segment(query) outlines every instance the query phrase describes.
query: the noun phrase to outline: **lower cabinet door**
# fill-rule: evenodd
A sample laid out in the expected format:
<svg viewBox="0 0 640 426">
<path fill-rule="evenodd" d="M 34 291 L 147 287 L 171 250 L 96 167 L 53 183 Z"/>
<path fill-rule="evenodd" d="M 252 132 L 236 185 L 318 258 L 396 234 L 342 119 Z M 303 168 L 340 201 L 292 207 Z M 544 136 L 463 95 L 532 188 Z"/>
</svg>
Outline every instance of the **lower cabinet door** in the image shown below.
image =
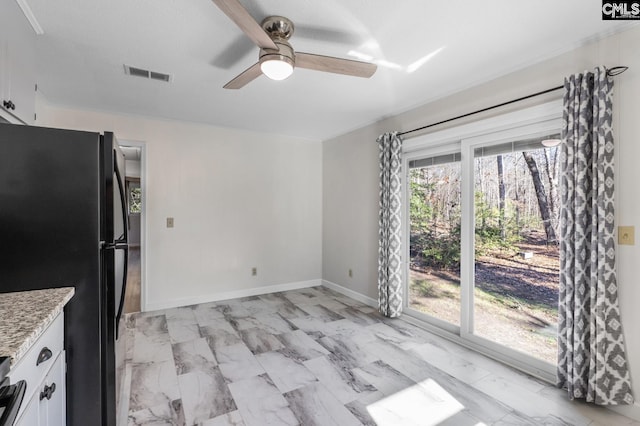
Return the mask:
<svg viewBox="0 0 640 426">
<path fill-rule="evenodd" d="M 65 381 L 65 353 L 63 350 L 55 361 L 51 369 L 47 375 L 39 393 L 40 405 L 40 426 L 62 426 L 66 425 L 66 414 Z"/>
<path fill-rule="evenodd" d="M 40 426 L 40 418 L 39 411 L 40 401 L 35 397 L 28 401 L 22 401 L 26 406 L 19 419 L 16 421 L 15 426 Z"/>
</svg>

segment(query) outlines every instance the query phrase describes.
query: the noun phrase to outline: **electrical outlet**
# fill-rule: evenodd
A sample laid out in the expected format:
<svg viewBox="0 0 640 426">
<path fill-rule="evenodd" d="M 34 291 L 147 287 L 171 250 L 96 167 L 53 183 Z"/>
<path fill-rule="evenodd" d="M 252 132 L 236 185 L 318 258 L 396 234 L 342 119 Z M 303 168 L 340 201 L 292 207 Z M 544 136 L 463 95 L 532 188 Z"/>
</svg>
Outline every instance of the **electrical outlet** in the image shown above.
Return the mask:
<svg viewBox="0 0 640 426">
<path fill-rule="evenodd" d="M 251 272 L 252 276 L 257 276 L 257 267 L 252 267 Z"/>
<path fill-rule="evenodd" d="M 349 269 L 348 271 L 348 275 L 351 279 L 353 277 L 353 273 L 352 269 Z"/>
<path fill-rule="evenodd" d="M 169 228 L 173 228 L 174 226 L 174 218 L 172 217 L 167 217 L 166 220 L 166 227 Z"/>
<path fill-rule="evenodd" d="M 634 226 L 618 226 L 618 245 L 634 245 L 635 243 L 634 233 L 635 229 Z"/>
</svg>

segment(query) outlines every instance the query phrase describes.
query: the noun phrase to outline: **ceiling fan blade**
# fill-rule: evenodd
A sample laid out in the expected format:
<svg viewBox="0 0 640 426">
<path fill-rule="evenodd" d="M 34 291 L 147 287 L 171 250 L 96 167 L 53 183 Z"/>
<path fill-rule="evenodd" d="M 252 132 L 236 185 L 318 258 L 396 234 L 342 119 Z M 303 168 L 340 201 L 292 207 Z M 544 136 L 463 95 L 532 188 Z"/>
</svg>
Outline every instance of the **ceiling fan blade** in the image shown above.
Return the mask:
<svg viewBox="0 0 640 426">
<path fill-rule="evenodd" d="M 295 52 L 295 65 L 296 67 L 341 74 L 365 78 L 369 78 L 374 74 L 377 69 L 377 65 L 365 62 L 312 54 L 300 52 Z"/>
<path fill-rule="evenodd" d="M 239 89 L 243 87 L 261 75 L 262 73 L 259 62 L 253 65 L 247 69 L 223 86 L 226 89 Z"/>
<path fill-rule="evenodd" d="M 238 0 L 212 0 L 220 10 L 224 13 L 260 48 L 271 49 L 277 50 L 278 48 L 266 32 L 262 28 L 242 5 Z"/>
</svg>

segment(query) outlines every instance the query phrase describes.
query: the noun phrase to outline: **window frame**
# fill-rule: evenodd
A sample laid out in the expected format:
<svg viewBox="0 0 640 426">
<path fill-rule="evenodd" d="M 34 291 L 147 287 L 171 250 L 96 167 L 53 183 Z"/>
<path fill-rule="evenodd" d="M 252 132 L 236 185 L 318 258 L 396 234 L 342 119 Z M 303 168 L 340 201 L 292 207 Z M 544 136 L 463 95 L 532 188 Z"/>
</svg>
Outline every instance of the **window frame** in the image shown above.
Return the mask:
<svg viewBox="0 0 640 426">
<path fill-rule="evenodd" d="M 512 141 L 559 132 L 562 127 L 562 100 L 558 99 L 543 104 L 449 128 L 411 139 L 403 143 L 403 207 L 402 214 L 403 268 L 404 308 L 407 315 L 417 320 L 433 332 L 519 369 L 551 383 L 555 382 L 555 366 L 549 363 L 473 334 L 474 307 L 474 235 L 475 231 L 474 210 L 474 149 L 483 146 L 490 146 Z M 436 155 L 451 154 L 460 152 L 461 182 L 461 257 L 460 285 L 461 311 L 460 327 L 428 315 L 408 307 L 410 257 L 409 252 L 409 183 L 409 162 Z"/>
<path fill-rule="evenodd" d="M 461 146 L 460 142 L 448 142 L 446 144 L 411 152 L 403 156 L 403 198 L 402 221 L 403 259 L 403 290 L 405 295 L 409 295 L 410 243 L 409 245 L 410 237 L 410 188 L 409 181 L 410 161 L 442 155 L 461 153 Z M 460 335 L 462 327 L 426 314 L 408 307 L 409 297 L 404 297 L 403 304 L 404 311 L 408 313 L 412 316 L 444 330 L 450 333 Z M 462 317 L 459 322 L 462 326 Z M 462 299 L 461 301 L 461 313 L 462 311 Z M 463 297 L 461 288 L 461 299 Z M 460 166 L 462 169 L 462 159 Z M 462 179 L 461 181 L 461 190 L 462 188 Z"/>
</svg>

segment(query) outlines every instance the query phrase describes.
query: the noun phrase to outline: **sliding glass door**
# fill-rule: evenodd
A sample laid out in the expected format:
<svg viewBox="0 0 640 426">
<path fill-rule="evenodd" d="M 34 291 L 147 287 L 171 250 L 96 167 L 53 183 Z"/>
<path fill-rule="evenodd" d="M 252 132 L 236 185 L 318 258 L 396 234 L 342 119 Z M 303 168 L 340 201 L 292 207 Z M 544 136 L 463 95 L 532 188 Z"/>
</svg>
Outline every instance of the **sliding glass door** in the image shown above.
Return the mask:
<svg viewBox="0 0 640 426">
<path fill-rule="evenodd" d="M 557 307 L 559 278 L 559 247 L 558 234 L 559 210 L 558 187 L 559 148 L 543 146 L 542 141 L 559 139 L 557 121 L 459 139 L 436 148 L 416 150 L 405 155 L 406 175 L 406 199 L 405 227 L 407 264 L 406 275 L 407 312 L 459 337 L 466 344 L 544 377 L 552 377 L 556 360 Z"/>
<path fill-rule="evenodd" d="M 546 148 L 539 142 L 543 139 L 557 139 L 559 135 L 552 136 L 478 147 L 474 149 L 473 167 L 474 213 L 474 290 L 473 294 L 474 308 L 473 334 L 501 345 L 517 350 L 550 363 L 556 363 L 559 268 L 557 171 L 559 166 L 558 147 Z"/>
<path fill-rule="evenodd" d="M 439 321 L 460 327 L 460 220 L 461 216 L 460 193 L 460 153 L 447 154 L 433 155 L 415 160 L 409 162 L 409 177 L 408 181 L 409 197 L 409 252 L 410 256 L 408 276 L 409 307 L 427 314 Z"/>
</svg>

